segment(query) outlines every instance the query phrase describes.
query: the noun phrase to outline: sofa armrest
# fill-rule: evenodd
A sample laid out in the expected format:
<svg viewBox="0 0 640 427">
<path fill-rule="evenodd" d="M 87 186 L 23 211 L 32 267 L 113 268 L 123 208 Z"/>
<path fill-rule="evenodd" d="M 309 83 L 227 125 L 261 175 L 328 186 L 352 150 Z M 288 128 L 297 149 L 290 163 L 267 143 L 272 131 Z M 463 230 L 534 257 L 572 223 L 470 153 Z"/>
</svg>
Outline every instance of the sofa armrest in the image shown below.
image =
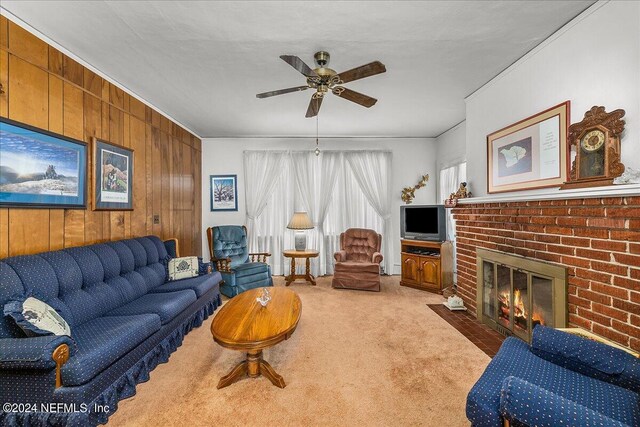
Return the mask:
<svg viewBox="0 0 640 427">
<path fill-rule="evenodd" d="M 379 252 L 375 252 L 372 257 L 372 262 L 378 264 L 382 262 L 383 260 L 383 255 Z"/>
<path fill-rule="evenodd" d="M 336 262 L 346 262 L 347 258 L 346 252 L 345 250 L 341 250 L 334 253 L 334 258 Z"/>
<path fill-rule="evenodd" d="M 271 253 L 265 252 L 260 252 L 258 253 L 249 253 L 248 255 L 250 259 L 251 262 L 258 262 L 267 263 L 267 258 L 271 256 Z"/>
<path fill-rule="evenodd" d="M 631 427 L 630 425 L 611 418 L 601 413 L 514 376 L 509 376 L 503 381 L 500 396 L 500 412 L 503 418 L 509 422 L 516 421 L 525 425 L 540 427 L 554 427 L 562 425 L 599 425 L 613 427 Z"/>
</svg>

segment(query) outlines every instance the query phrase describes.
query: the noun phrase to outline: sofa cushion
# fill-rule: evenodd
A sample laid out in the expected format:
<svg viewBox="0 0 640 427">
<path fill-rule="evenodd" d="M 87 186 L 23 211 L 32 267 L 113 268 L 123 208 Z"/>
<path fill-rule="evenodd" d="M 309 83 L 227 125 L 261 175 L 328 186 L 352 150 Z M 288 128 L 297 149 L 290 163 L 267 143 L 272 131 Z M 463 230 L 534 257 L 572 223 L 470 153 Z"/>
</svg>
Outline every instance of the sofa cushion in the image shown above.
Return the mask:
<svg viewBox="0 0 640 427">
<path fill-rule="evenodd" d="M 121 307 L 115 309 L 108 313 L 109 316 L 125 316 L 143 314 L 158 314 L 163 325 L 169 322 L 197 300 L 196 293 L 191 289 L 173 292 L 159 293 L 149 293 Z"/>
<path fill-rule="evenodd" d="M 538 356 L 553 363 L 571 370 L 636 391 L 640 393 L 640 359 L 620 349 L 573 334 L 539 325 L 535 327 L 533 333 L 531 351 Z"/>
<path fill-rule="evenodd" d="M 19 277 L 13 269 L 9 265 L 4 262 L 0 261 L 0 305 L 3 306 L 9 299 L 18 295 L 22 295 L 26 292 Z M 13 319 L 7 316 L 1 316 L 0 321 L 0 338 L 16 338 L 24 336 L 21 329 L 17 325 Z"/>
<path fill-rule="evenodd" d="M 151 292 L 173 292 L 187 289 L 193 290 L 198 298 L 199 298 L 214 287 L 217 287 L 222 278 L 220 272 L 213 272 L 215 273 L 195 277 L 168 282 L 152 290 Z"/>
<path fill-rule="evenodd" d="M 376 275 L 380 275 L 380 268 L 379 264 L 370 263 L 364 262 L 356 262 L 348 261 L 346 262 L 339 262 L 335 263 L 335 272 L 344 272 L 371 273 Z"/>
<path fill-rule="evenodd" d="M 567 369 L 536 356 L 523 341 L 510 336 L 505 340 L 498 353 L 489 364 L 485 371 L 469 393 L 466 408 L 467 417 L 475 427 L 501 425 L 499 409 L 500 403 L 500 393 L 503 380 L 510 376 L 517 377 L 558 395 L 592 409 L 616 420 L 624 420 L 630 412 L 636 420 L 640 420 L 639 396 L 632 391 Z"/>
<path fill-rule="evenodd" d="M 77 345 L 77 352 L 62 368 L 62 381 L 64 386 L 75 386 L 83 384 L 89 381 L 125 354 L 161 328 L 160 316 L 153 314 L 143 314 L 134 316 L 108 317 L 101 317 L 93 319 L 73 329 L 72 335 Z"/>
</svg>

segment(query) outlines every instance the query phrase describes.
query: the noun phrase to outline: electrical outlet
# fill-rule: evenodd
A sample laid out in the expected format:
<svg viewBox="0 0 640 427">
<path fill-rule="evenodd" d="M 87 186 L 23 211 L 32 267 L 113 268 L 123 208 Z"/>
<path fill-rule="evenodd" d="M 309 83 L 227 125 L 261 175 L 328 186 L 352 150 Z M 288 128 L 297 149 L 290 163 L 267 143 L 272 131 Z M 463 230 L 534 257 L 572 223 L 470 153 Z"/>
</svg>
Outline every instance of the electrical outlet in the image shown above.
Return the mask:
<svg viewBox="0 0 640 427">
<path fill-rule="evenodd" d="M 160 216 L 158 215 L 153 215 L 153 224 L 160 224 Z"/>
</svg>

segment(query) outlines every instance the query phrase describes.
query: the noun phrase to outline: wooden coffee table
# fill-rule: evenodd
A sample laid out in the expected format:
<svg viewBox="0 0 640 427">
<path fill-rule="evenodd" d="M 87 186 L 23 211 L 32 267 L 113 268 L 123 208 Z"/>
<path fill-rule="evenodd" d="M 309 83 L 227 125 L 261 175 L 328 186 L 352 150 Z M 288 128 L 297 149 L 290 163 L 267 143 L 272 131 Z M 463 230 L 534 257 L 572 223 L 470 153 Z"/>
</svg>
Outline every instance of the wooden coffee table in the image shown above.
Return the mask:
<svg viewBox="0 0 640 427">
<path fill-rule="evenodd" d="M 263 375 L 269 379 L 273 384 L 281 388 L 286 386 L 284 379 L 262 357 L 262 350 L 289 338 L 296 329 L 301 313 L 301 301 L 298 295 L 290 289 L 279 287 L 268 287 L 272 300 L 264 307 L 255 299 L 262 294 L 262 288 L 253 289 L 239 294 L 224 305 L 216 315 L 211 325 L 211 330 L 214 341 L 226 348 L 247 352 L 247 358 L 239 364 L 226 375 L 221 378 L 217 386 L 218 389 L 228 386 L 246 375 L 253 378 Z"/>
<path fill-rule="evenodd" d="M 297 279 L 303 279 L 309 282 L 315 286 L 316 284 L 314 276 L 310 272 L 310 258 L 318 257 L 319 252 L 314 250 L 306 250 L 302 251 L 294 250 L 285 250 L 282 254 L 286 257 L 291 258 L 291 266 L 290 275 L 285 277 L 286 284 L 284 285 L 288 286 Z M 306 258 L 306 269 L 304 275 L 298 275 L 295 273 L 296 261 L 297 258 Z"/>
</svg>

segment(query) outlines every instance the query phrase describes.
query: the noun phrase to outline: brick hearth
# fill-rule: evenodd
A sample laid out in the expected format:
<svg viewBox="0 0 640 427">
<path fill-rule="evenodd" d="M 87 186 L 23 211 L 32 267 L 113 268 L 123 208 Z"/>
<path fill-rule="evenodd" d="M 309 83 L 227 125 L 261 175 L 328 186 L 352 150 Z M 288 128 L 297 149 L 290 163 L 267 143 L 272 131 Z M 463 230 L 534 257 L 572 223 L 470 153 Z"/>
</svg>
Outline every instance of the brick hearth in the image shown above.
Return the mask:
<svg viewBox="0 0 640 427">
<path fill-rule="evenodd" d="M 456 220 L 458 293 L 473 313 L 476 308 L 476 247 L 483 247 L 524 256 L 529 258 L 557 263 L 568 267 L 568 307 L 570 324 L 584 328 L 636 350 L 640 350 L 640 197 L 610 197 L 598 198 L 466 204 L 454 208 L 453 213 Z"/>
</svg>

